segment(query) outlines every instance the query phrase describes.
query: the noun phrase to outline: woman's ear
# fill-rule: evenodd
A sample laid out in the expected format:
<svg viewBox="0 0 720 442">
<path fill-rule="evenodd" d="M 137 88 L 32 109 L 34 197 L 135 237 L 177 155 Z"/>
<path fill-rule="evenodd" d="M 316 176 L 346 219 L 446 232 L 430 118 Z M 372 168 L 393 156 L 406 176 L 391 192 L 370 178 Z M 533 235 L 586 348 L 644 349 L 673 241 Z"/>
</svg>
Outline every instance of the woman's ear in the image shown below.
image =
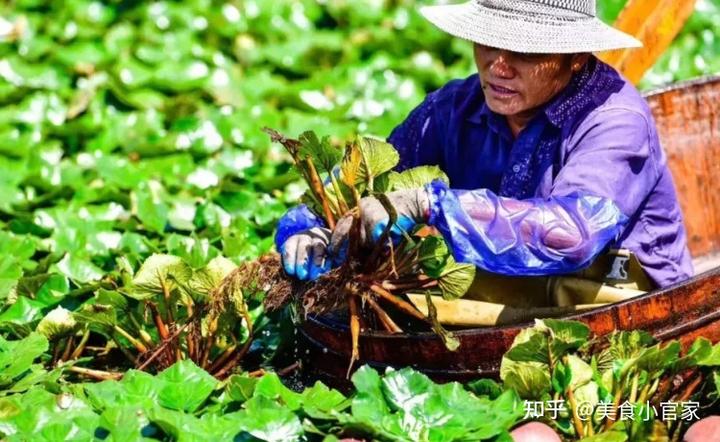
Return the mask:
<svg viewBox="0 0 720 442">
<path fill-rule="evenodd" d="M 589 60 L 591 53 L 581 53 L 579 54 L 573 54 L 571 60 L 571 68 L 573 73 L 578 72 L 582 69 Z"/>
</svg>

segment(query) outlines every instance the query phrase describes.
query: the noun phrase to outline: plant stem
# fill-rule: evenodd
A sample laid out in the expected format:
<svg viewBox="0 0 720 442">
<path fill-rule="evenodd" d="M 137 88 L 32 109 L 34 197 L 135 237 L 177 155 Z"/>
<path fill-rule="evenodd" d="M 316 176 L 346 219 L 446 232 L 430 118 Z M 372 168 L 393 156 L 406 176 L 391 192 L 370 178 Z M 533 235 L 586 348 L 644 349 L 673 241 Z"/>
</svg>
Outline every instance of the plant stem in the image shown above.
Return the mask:
<svg viewBox="0 0 720 442">
<path fill-rule="evenodd" d="M 573 424 L 577 433 L 578 438 L 582 438 L 585 436 L 585 432 L 584 425 L 578 414 L 577 405 L 572 389 L 568 388 L 566 392 L 566 396 L 568 400 L 571 409 L 572 415 Z"/>
<path fill-rule="evenodd" d="M 139 366 L 136 368 L 139 370 L 143 370 L 156 358 L 164 351 L 167 345 L 174 340 L 191 324 L 188 322 L 174 332 L 172 336 L 160 343 L 157 347 L 152 350 L 152 354 Z M 135 361 L 136 367 L 137 365 L 137 361 Z"/>
<path fill-rule="evenodd" d="M 128 316 L 133 325 L 137 330 L 140 338 L 144 343 L 147 347 L 151 347 L 155 345 L 155 344 L 152 340 L 151 336 L 145 331 L 142 325 L 131 311 Z"/>
<path fill-rule="evenodd" d="M 121 344 L 117 337 L 118 336 L 113 336 L 113 340 L 115 343 L 118 349 L 124 354 L 126 358 L 134 364 L 137 365 L 137 358 L 127 349 Z"/>
<path fill-rule="evenodd" d="M 225 373 L 234 367 L 238 365 L 239 361 L 243 358 L 249 349 L 253 340 L 253 336 L 249 336 L 248 338 L 239 351 L 236 351 L 235 355 L 227 361 L 221 369 L 214 374 L 214 376 L 220 378 L 224 377 Z"/>
<path fill-rule="evenodd" d="M 636 403 L 637 399 L 638 390 L 639 378 L 639 373 L 636 373 L 633 377 L 629 398 L 629 402 L 632 403 Z"/>
<path fill-rule="evenodd" d="M 193 338 L 193 334 L 194 326 L 191 322 L 187 322 L 190 324 L 188 332 L 185 337 L 186 338 L 186 342 L 188 357 L 191 360 L 196 361 L 195 342 Z"/>
<path fill-rule="evenodd" d="M 338 182 L 333 172 L 329 170 L 329 176 L 333 187 L 336 194 L 340 212 L 340 216 L 342 216 L 348 212 L 349 208 L 346 202 L 342 193 Z"/>
<path fill-rule="evenodd" d="M 357 296 L 348 289 L 347 295 L 350 315 L 350 327 L 352 344 L 351 357 L 346 376 L 346 378 L 349 378 L 353 366 L 356 361 L 359 360 L 359 344 L 360 324 L 357 300 Z"/>
<path fill-rule="evenodd" d="M 368 296 L 364 298 L 376 314 L 387 331 L 394 333 L 402 333 L 403 331 L 392 319 L 379 305 L 372 297 Z"/>
<path fill-rule="evenodd" d="M 65 347 L 63 353 L 60 360 L 64 361 L 68 360 L 73 349 L 74 345 L 74 336 L 70 335 L 67 339 Z"/>
<path fill-rule="evenodd" d="M 309 185 L 320 201 L 329 227 L 330 229 L 334 229 L 336 221 L 330 208 L 327 196 L 325 192 L 324 187 L 311 158 L 305 158 L 305 162 L 308 168 L 310 181 Z"/>
<path fill-rule="evenodd" d="M 617 390 L 616 389 L 615 395 L 613 399 L 613 403 L 612 414 L 609 416 L 615 416 L 615 419 L 617 419 L 617 413 L 620 401 L 622 397 L 623 387 L 618 380 L 618 386 L 616 386 Z M 608 417 L 605 424 L 605 431 L 609 430 L 612 426 L 616 420 L 613 420 Z"/>
<path fill-rule="evenodd" d="M 215 341 L 215 337 L 214 333 L 210 335 L 205 339 L 205 344 L 203 348 L 201 360 L 199 362 L 199 366 L 206 370 L 209 359 L 212 347 L 214 346 Z"/>
<path fill-rule="evenodd" d="M 383 299 L 405 313 L 415 318 L 424 322 L 428 322 L 428 318 L 427 318 L 411 304 L 399 298 L 376 284 L 369 285 L 371 290 Z"/>
<path fill-rule="evenodd" d="M 168 319 L 167 323 L 175 323 L 172 308 L 170 296 L 170 291 L 168 286 L 163 278 L 160 278 L 160 282 L 167 312 Z"/>
<path fill-rule="evenodd" d="M 70 371 L 90 377 L 95 379 L 102 380 L 118 380 L 122 379 L 123 375 L 122 373 L 116 373 L 85 368 L 76 366 L 67 367 L 69 371 Z"/>
<path fill-rule="evenodd" d="M 169 331 L 167 327 L 163 321 L 159 311 L 156 304 L 152 303 L 153 302 L 148 302 L 147 304 L 152 312 L 153 318 L 155 324 L 162 341 L 164 341 L 168 339 L 170 335 Z"/>
<path fill-rule="evenodd" d="M 52 365 L 54 365 L 61 360 L 61 356 L 64 349 L 67 344 L 67 339 L 69 339 L 70 338 L 66 338 L 62 339 L 62 338 L 56 342 L 54 346 L 52 360 Z"/>
<path fill-rule="evenodd" d="M 654 380 L 652 384 L 649 383 L 644 386 L 638 398 L 638 403 L 644 403 L 649 400 L 649 399 L 654 393 L 658 386 L 660 382 L 660 376 Z"/>
<path fill-rule="evenodd" d="M 121 335 L 131 343 L 140 353 L 144 353 L 148 350 L 146 346 L 141 342 L 119 326 L 116 325 L 112 328 Z"/>
<path fill-rule="evenodd" d="M 398 291 L 419 290 L 437 287 L 439 283 L 438 280 L 423 280 L 418 277 L 417 282 L 412 282 L 394 283 L 387 281 L 389 280 L 382 281 L 381 285 L 384 289 L 389 290 Z"/>
<path fill-rule="evenodd" d="M 692 396 L 704 380 L 704 376 L 702 372 L 699 372 L 696 376 L 687 386 L 674 402 L 681 402 L 679 403 L 685 402 Z"/>
<path fill-rule="evenodd" d="M 215 359 L 207 370 L 207 371 L 211 373 L 215 371 L 227 361 L 233 354 L 237 348 L 237 345 L 229 345 L 223 352 L 219 357 Z"/>
<path fill-rule="evenodd" d="M 70 359 L 74 360 L 80 357 L 85 348 L 90 336 L 90 328 L 86 329 L 80 341 L 75 349 L 72 353 L 70 357 Z"/>
</svg>

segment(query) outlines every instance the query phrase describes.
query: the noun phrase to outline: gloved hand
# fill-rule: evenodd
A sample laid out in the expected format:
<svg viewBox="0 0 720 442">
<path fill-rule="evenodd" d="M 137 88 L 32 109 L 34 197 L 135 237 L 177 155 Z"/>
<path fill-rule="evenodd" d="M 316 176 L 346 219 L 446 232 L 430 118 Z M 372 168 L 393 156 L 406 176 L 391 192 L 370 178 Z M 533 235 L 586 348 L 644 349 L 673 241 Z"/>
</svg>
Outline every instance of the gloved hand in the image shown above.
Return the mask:
<svg viewBox="0 0 720 442">
<path fill-rule="evenodd" d="M 402 232 L 411 230 L 417 223 L 426 221 L 429 214 L 430 201 L 428 194 L 424 188 L 391 192 L 386 195 L 397 214 L 397 219 L 391 230 L 391 239 L 396 240 L 402 236 Z M 359 204 L 361 219 L 360 236 L 361 241 L 365 246 L 376 242 L 382 235 L 389 221 L 389 215 L 380 201 L 374 197 L 366 197 L 361 199 Z M 349 215 L 340 219 L 337 223 L 330 239 L 330 252 L 335 263 L 344 260 L 347 249 L 348 237 L 353 220 L 353 216 Z"/>
<path fill-rule="evenodd" d="M 281 245 L 280 250 L 284 269 L 288 275 L 293 276 L 300 280 L 314 280 L 331 269 L 331 261 L 327 256 L 327 250 L 331 235 L 331 230 L 323 227 L 314 227 L 291 236 Z"/>
</svg>

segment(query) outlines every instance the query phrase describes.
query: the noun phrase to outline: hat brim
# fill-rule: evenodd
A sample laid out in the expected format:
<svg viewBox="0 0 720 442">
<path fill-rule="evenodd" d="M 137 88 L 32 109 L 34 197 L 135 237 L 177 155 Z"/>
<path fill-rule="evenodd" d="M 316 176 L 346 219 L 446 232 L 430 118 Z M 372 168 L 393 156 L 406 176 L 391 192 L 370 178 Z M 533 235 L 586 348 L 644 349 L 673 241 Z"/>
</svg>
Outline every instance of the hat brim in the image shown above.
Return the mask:
<svg viewBox="0 0 720 442">
<path fill-rule="evenodd" d="M 565 17 L 553 17 L 550 10 L 547 14 L 529 14 L 523 15 L 484 6 L 477 1 L 473 0 L 463 4 L 431 6 L 421 8 L 422 15 L 440 29 L 454 36 L 484 45 L 517 52 L 530 53 L 577 53 L 598 52 L 617 49 L 641 47 L 642 43 L 633 37 L 607 25 L 595 17 L 580 15 L 572 19 Z"/>
</svg>

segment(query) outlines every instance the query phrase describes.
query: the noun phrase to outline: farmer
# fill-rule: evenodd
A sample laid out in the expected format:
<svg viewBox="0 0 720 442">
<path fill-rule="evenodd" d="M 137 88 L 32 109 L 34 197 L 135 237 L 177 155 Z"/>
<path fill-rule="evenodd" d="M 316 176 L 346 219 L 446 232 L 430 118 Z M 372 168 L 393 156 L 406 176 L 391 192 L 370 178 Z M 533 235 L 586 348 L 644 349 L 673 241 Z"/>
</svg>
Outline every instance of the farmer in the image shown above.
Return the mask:
<svg viewBox="0 0 720 442">
<path fill-rule="evenodd" d="M 693 274 L 681 213 L 672 180 L 649 108 L 637 90 L 609 66 L 594 56 L 593 52 L 640 46 L 640 42 L 596 19 L 594 0 L 473 0 L 465 4 L 424 7 L 421 13 L 444 32 L 472 41 L 478 74 L 451 82 L 429 95 L 387 139 L 400 153 L 399 171 L 419 165 L 438 165 L 449 176 L 449 186 L 439 180 L 423 188 L 392 192 L 388 196 L 398 213 L 398 228 L 409 229 L 417 222 L 435 226 L 450 246 L 457 261 L 476 264 L 485 289 L 498 285 L 497 294 L 481 295 L 482 301 L 507 301 L 509 287 L 525 292 L 528 284 L 542 291 L 553 290 L 554 303 L 569 295 L 577 303 L 597 303 L 604 289 L 624 288 L 644 291 L 682 281 Z M 305 206 L 291 210 L 282 220 L 276 240 L 287 273 L 301 279 L 314 279 L 340 261 L 352 218 L 341 218 L 333 232 L 323 227 Z M 361 200 L 361 234 L 369 244 L 378 238 L 388 222 L 388 213 L 374 197 Z M 530 305 L 544 304 L 547 299 L 530 301 Z M 590 294 L 567 295 L 567 291 L 586 292 Z M 566 276 L 558 287 L 557 274 Z"/>
</svg>

